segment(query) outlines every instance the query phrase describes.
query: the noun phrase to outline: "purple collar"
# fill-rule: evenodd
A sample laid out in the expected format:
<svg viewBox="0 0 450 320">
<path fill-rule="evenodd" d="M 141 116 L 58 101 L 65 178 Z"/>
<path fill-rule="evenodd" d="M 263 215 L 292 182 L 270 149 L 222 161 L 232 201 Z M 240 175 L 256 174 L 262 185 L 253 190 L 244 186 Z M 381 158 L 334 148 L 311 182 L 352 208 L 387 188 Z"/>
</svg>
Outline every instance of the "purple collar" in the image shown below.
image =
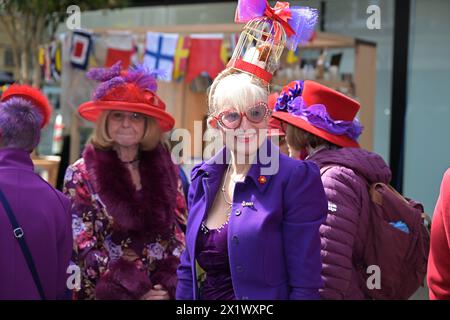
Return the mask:
<svg viewBox="0 0 450 320">
<path fill-rule="evenodd" d="M 198 176 L 205 176 L 220 181 L 221 178 L 231 160 L 230 150 L 224 147 L 214 156 L 210 159 L 204 162 L 193 174 L 192 179 L 194 179 Z M 248 179 L 252 180 L 257 187 L 263 192 L 266 188 L 270 179 L 271 175 L 265 175 L 264 178 L 261 174 L 261 169 L 266 166 L 270 166 L 271 165 L 262 162 L 257 152 L 257 158 L 254 164 L 252 164 L 247 174 L 246 180 Z M 278 156 L 280 156 L 280 152 L 277 146 L 276 146 L 267 138 L 266 141 L 262 144 L 261 149 L 264 145 L 267 149 L 262 152 L 268 152 L 268 157 L 273 152 L 278 151 Z M 279 159 L 275 160 L 279 162 Z"/>
<path fill-rule="evenodd" d="M 34 171 L 34 166 L 30 156 L 30 153 L 22 149 L 14 148 L 0 148 L 0 169 L 11 168 L 16 168 L 32 171 Z"/>
</svg>

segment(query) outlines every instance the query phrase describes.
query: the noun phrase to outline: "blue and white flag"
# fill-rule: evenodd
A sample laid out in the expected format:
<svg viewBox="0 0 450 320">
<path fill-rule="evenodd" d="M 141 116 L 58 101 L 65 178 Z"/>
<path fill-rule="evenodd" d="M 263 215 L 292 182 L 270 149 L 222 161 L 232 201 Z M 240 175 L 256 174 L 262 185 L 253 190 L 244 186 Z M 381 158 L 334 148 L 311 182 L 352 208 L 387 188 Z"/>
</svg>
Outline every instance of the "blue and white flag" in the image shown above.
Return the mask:
<svg viewBox="0 0 450 320">
<path fill-rule="evenodd" d="M 146 48 L 143 62 L 145 67 L 152 70 L 156 69 L 162 71 L 163 75 L 161 76 L 161 80 L 169 82 L 172 81 L 173 70 L 174 66 L 174 58 L 178 40 L 179 34 L 168 34 L 162 33 L 148 32 L 146 36 Z"/>
</svg>

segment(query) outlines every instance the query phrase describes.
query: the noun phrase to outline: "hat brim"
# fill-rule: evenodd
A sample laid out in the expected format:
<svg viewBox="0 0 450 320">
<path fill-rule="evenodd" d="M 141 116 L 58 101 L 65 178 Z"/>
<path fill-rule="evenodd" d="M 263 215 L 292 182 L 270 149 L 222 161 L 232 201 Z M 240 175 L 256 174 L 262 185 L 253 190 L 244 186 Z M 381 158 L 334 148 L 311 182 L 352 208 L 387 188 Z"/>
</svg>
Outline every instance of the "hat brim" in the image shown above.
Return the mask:
<svg viewBox="0 0 450 320">
<path fill-rule="evenodd" d="M 350 147 L 359 148 L 360 146 L 358 142 L 353 140 L 345 135 L 335 135 L 328 132 L 320 128 L 315 127 L 306 121 L 298 117 L 292 115 L 287 112 L 283 112 L 277 111 L 272 114 L 272 118 L 273 117 L 281 121 L 284 121 L 294 126 L 302 129 L 306 131 L 322 138 L 336 145 L 343 147 Z"/>
<path fill-rule="evenodd" d="M 154 118 L 158 121 L 161 129 L 164 132 L 170 131 L 174 127 L 175 121 L 171 115 L 164 111 L 158 108 L 150 106 L 151 105 L 140 103 L 134 103 L 118 101 L 90 101 L 80 105 L 78 109 L 80 116 L 89 121 L 95 122 L 103 111 L 109 111 L 113 110 L 120 111 L 124 111 L 140 113 Z"/>
</svg>

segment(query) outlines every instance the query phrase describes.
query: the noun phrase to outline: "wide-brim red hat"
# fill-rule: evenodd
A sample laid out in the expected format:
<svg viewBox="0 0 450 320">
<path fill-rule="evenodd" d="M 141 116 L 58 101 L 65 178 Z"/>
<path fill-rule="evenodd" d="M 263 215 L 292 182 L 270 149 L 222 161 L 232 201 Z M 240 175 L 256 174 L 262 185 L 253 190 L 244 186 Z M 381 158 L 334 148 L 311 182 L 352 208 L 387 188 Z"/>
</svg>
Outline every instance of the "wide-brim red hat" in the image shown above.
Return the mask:
<svg viewBox="0 0 450 320">
<path fill-rule="evenodd" d="M 307 80 L 303 82 L 303 88 L 300 94 L 307 106 L 311 106 L 316 104 L 320 104 L 324 105 L 328 114 L 333 120 L 354 121 L 357 114 L 360 108 L 360 104 L 356 101 L 337 91 L 313 81 Z M 285 122 L 302 129 L 326 140 L 336 145 L 343 147 L 354 147 L 359 148 L 360 146 L 358 142 L 347 135 L 337 135 L 315 126 L 303 118 L 285 111 L 277 111 L 272 114 L 272 117 Z M 283 91 L 288 92 L 288 85 Z"/>
<path fill-rule="evenodd" d="M 175 121 L 173 117 L 165 111 L 166 107 L 165 103 L 156 95 L 156 88 L 157 88 L 155 75 L 148 72 L 141 66 L 136 67 L 127 71 L 121 71 L 119 62 L 109 69 L 103 68 L 96 68 L 89 71 L 88 76 L 91 79 L 103 82 L 94 90 L 93 99 L 80 105 L 78 109 L 80 116 L 89 121 L 96 121 L 102 112 L 107 111 L 123 111 L 139 113 L 153 118 L 158 121 L 161 131 L 165 132 L 169 131 L 174 127 Z"/>
<path fill-rule="evenodd" d="M 148 104 L 131 102 L 117 101 L 89 101 L 80 105 L 78 109 L 79 114 L 86 120 L 95 122 L 103 111 L 125 111 L 138 113 L 155 118 L 158 122 L 162 131 L 165 132 L 170 131 L 174 127 L 175 121 L 172 116 L 160 108 Z M 165 105 L 160 99 L 160 104 Z"/>
</svg>

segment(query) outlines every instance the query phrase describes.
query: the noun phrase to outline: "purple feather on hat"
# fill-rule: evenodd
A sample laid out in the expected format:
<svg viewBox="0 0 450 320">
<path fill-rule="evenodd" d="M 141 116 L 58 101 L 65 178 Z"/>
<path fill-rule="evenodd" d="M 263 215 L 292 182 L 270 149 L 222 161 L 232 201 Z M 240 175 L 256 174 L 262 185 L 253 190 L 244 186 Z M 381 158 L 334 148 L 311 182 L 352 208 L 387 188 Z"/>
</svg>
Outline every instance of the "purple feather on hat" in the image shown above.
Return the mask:
<svg viewBox="0 0 450 320">
<path fill-rule="evenodd" d="M 93 100 L 99 100 L 107 94 L 112 89 L 127 83 L 134 83 L 143 90 L 148 90 L 154 93 L 157 91 L 157 77 L 162 75 L 164 72 L 157 70 L 150 70 L 141 64 L 137 64 L 131 67 L 127 70 L 124 73 L 121 68 L 121 61 L 117 61 L 111 68 L 93 68 L 86 74 L 89 79 L 101 82 L 95 89 L 92 95 Z"/>
<path fill-rule="evenodd" d="M 114 88 L 119 86 L 125 83 L 124 79 L 122 77 L 118 76 L 106 81 L 101 83 L 97 86 L 93 92 L 92 97 L 93 100 L 99 100 L 103 97 L 111 90 Z"/>
<path fill-rule="evenodd" d="M 124 78 L 126 82 L 135 82 L 140 88 L 149 90 L 156 93 L 157 87 L 157 80 L 158 76 L 161 76 L 165 73 L 161 70 L 151 70 L 147 69 L 143 64 L 137 64 L 130 68 L 128 72 Z"/>
<path fill-rule="evenodd" d="M 88 79 L 89 79 L 102 82 L 110 80 L 115 77 L 120 76 L 121 70 L 121 61 L 119 61 L 109 68 L 93 68 L 88 71 L 86 75 Z"/>
</svg>

